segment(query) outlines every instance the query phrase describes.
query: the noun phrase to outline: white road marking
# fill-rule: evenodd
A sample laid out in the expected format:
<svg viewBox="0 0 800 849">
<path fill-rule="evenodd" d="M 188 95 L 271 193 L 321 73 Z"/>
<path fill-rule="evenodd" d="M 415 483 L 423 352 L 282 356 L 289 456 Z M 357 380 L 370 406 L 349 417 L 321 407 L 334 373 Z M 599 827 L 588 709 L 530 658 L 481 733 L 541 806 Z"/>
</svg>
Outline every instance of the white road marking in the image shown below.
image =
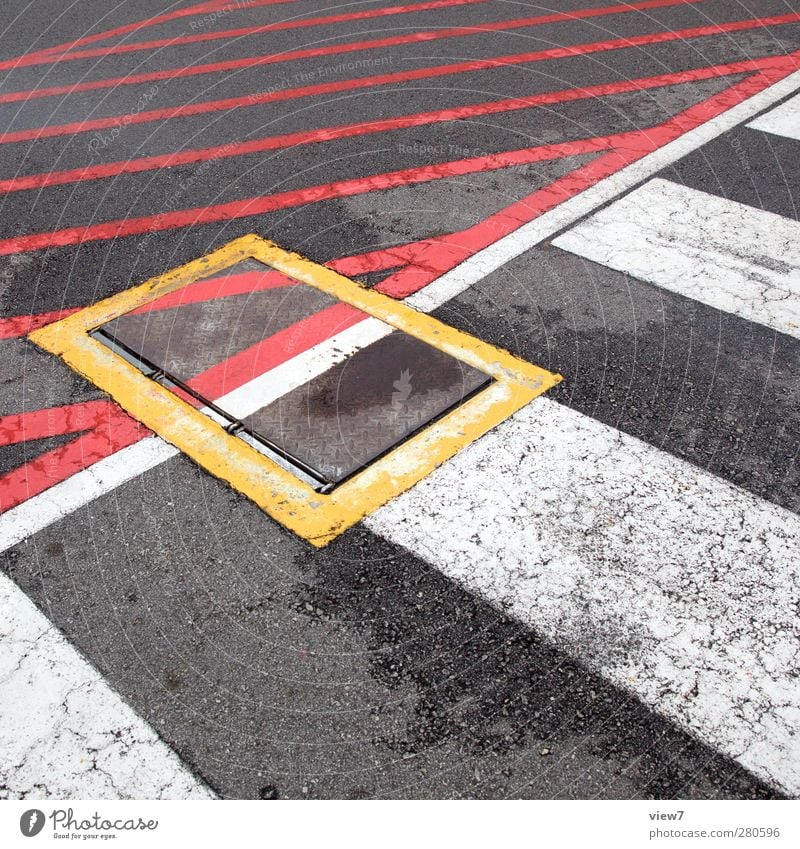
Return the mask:
<svg viewBox="0 0 800 849">
<path fill-rule="evenodd" d="M 546 398 L 540 398 L 364 521 L 373 531 L 416 554 L 473 593 L 477 593 L 718 750 L 785 791 L 800 795 L 800 621 L 796 615 L 800 582 L 800 518 L 671 455 Z"/>
<path fill-rule="evenodd" d="M 637 693 L 664 714 L 677 717 L 711 743 L 782 787 L 800 789 L 798 759 L 787 747 L 792 743 L 786 734 L 797 723 L 796 692 L 791 700 L 785 700 L 784 670 L 789 661 L 781 633 L 770 630 L 774 622 L 758 637 L 784 653 L 760 656 L 757 643 L 746 632 L 733 632 L 719 669 L 691 666 L 697 648 L 680 632 L 694 626 L 696 635 L 716 646 L 717 622 L 704 617 L 694 598 L 708 594 L 708 587 L 697 585 L 696 595 L 677 596 L 674 601 L 661 586 L 673 573 L 680 592 L 695 592 L 694 585 L 678 583 L 685 578 L 679 563 L 669 560 L 665 568 L 652 575 L 636 574 L 636 548 L 627 549 L 609 525 L 604 532 L 617 546 L 611 548 L 615 555 L 628 554 L 624 562 L 631 564 L 631 576 L 620 570 L 597 549 L 594 559 L 569 552 L 566 546 L 580 542 L 586 547 L 590 538 L 566 533 L 548 540 L 562 543 L 562 557 L 551 559 L 537 546 L 538 525 L 519 539 L 494 532 L 487 523 L 482 541 L 490 540 L 489 553 L 474 541 L 455 534 L 448 549 L 439 547 L 437 535 L 431 534 L 429 540 L 414 538 L 415 526 L 409 523 L 400 506 L 421 498 L 443 475 L 455 476 L 459 488 L 462 483 L 457 472 L 468 459 L 494 445 L 499 456 L 504 452 L 511 469 L 520 468 L 518 445 L 510 455 L 494 434 L 505 433 L 533 415 L 557 420 L 560 414 L 575 431 L 570 439 L 555 429 L 549 437 L 556 447 L 561 440 L 564 453 L 577 448 L 572 474 L 575 479 L 585 481 L 589 492 L 597 462 L 606 462 L 604 456 L 591 457 L 598 441 L 609 448 L 608 457 L 616 444 L 625 446 L 629 455 L 644 452 L 645 460 L 622 486 L 633 485 L 631 492 L 641 491 L 647 473 L 663 464 L 679 464 L 689 485 L 692 474 L 703 480 L 702 474 L 653 449 L 588 419 L 580 418 L 580 428 L 574 418 L 577 415 L 542 398 L 511 421 L 467 450 L 403 497 L 386 507 L 370 522 L 374 528 L 385 526 L 386 537 L 400 539 L 404 533 L 410 544 L 416 542 L 418 552 L 431 554 L 434 565 L 468 586 L 501 604 L 506 604 L 530 623 L 552 637 L 571 646 L 572 652 L 594 664 L 604 675 Z M 406 301 L 421 311 L 433 310 L 506 263 L 711 140 L 800 88 L 800 71 L 632 164 L 473 256 Z M 177 454 L 177 450 L 154 436 L 107 458 L 0 516 L 0 552 Z M 645 552 L 658 552 L 665 543 L 661 526 L 666 521 L 666 543 L 675 528 L 658 512 L 661 497 L 682 494 L 680 481 L 653 481 L 636 504 L 639 512 L 644 512 L 644 523 L 634 522 L 624 512 L 616 528 L 623 528 Z M 41 759 L 37 764 L 29 734 L 20 732 L 14 740 L 0 742 L 12 752 L 31 746 L 26 755 L 28 777 L 12 776 L 11 788 L 31 783 L 34 775 L 46 775 L 55 781 L 69 767 L 64 763 L 75 760 L 73 755 Z M 483 495 L 488 511 L 497 508 L 497 527 L 514 532 L 520 516 L 531 515 L 537 508 L 537 491 L 519 514 L 504 515 L 504 504 L 492 505 L 492 494 L 509 483 L 519 487 L 520 480 L 506 469 L 506 478 L 488 480 L 482 475 L 476 497 Z M 556 463 L 550 476 L 563 490 L 556 490 L 549 508 L 543 500 L 541 511 L 552 510 L 563 526 L 574 520 L 563 517 L 557 501 L 563 496 L 568 504 L 580 505 L 579 517 L 591 517 L 598 506 L 562 484 L 569 478 Z M 559 588 L 569 588 L 571 583 L 575 600 L 579 591 L 594 601 L 592 609 L 599 633 L 605 637 L 604 654 L 600 647 L 585 639 L 586 630 L 581 627 L 583 613 L 570 602 L 570 596 L 559 595 Z M 763 585 L 768 589 L 782 578 L 781 569 L 772 569 L 769 561 L 758 566 L 753 579 L 733 580 L 734 589 L 738 587 L 751 594 L 745 599 L 745 606 L 760 594 Z M 472 527 L 476 514 L 463 512 L 477 507 L 463 501 L 476 494 L 457 490 L 445 493 L 449 519 L 461 518 L 465 527 Z M 752 703 L 747 701 L 747 671 L 743 677 L 745 683 L 728 687 L 732 663 L 739 671 L 748 667 L 735 664 L 736 659 L 749 661 L 754 651 L 760 664 L 751 687 L 754 688 Z M 21 608 L 21 625 L 46 634 L 53 630 L 31 604 L 31 610 Z M 562 577 L 558 570 L 550 570 L 544 585 L 531 578 L 531 569 L 547 569 L 556 559 L 573 565 Z M 780 628 L 788 595 L 764 593 L 763 602 L 780 608 L 775 611 Z M 105 714 L 92 697 L 82 709 L 80 726 Z M 641 645 L 625 628 L 615 631 L 612 611 L 617 611 L 622 627 L 628 621 L 641 625 Z M 62 796 L 100 796 L 103 790 L 59 787 L 54 792 Z M 481 556 L 478 562 L 444 560 L 462 544 L 467 553 Z M 765 546 L 790 544 L 774 532 L 763 530 L 758 538 Z M 97 677 L 87 691 L 107 698 L 113 695 Z M 775 508 L 753 501 L 760 522 L 765 509 L 773 522 Z M 747 503 L 750 496 L 728 487 L 727 499 Z M 55 696 L 49 711 L 43 711 L 50 722 L 65 699 Z M 643 599 L 666 608 L 650 620 Z M 188 795 L 194 790 L 174 783 L 161 786 L 174 787 L 176 795 Z M 454 534 L 458 527 L 443 518 L 438 529 L 440 537 L 443 528 Z M 692 677 L 698 689 L 698 696 L 686 693 L 686 680 Z M 129 727 L 149 730 L 131 711 Z M 56 730 L 52 735 L 59 740 L 72 735 L 73 729 L 64 722 L 65 735 Z M 664 697 L 656 689 L 662 681 L 675 688 Z M 718 550 L 713 556 L 724 560 L 720 568 L 736 569 Z M 121 777 L 113 792 L 118 795 L 129 786 Z M 613 480 L 614 462 L 599 470 Z M 503 550 L 510 558 L 506 563 L 491 558 Z M 683 555 L 697 554 L 690 537 Z M 735 710 L 728 711 L 725 699 L 736 696 Z M 526 563 L 528 545 L 539 558 Z M 721 626 L 731 620 L 731 610 L 720 622 L 720 632 L 729 633 Z M 626 596 L 629 609 L 620 609 L 617 599 Z M 562 599 L 561 606 L 545 604 L 549 598 Z M 599 576 L 591 568 L 581 571 L 580 563 L 592 563 Z M 706 518 L 697 522 L 710 521 L 701 497 L 699 504 Z M 416 529 L 433 530 L 428 523 L 416 523 Z M 130 792 L 144 797 L 153 794 L 137 789 Z M 666 494 L 658 490 L 659 483 L 672 488 Z M 711 655 L 711 649 L 699 649 L 704 658 Z M 627 509 L 620 492 L 616 503 Z M 631 650 L 631 662 L 625 662 L 625 650 Z M 775 681 L 771 694 L 764 682 Z M 532 463 L 537 457 L 529 455 L 523 462 Z M 651 517 L 656 519 L 650 529 L 645 524 Z M 159 756 L 174 757 L 158 748 Z M 761 671 L 766 670 L 772 678 L 762 678 Z M 765 707 L 777 704 L 771 715 Z M 651 661 L 657 664 L 651 668 L 641 665 Z M 763 584 L 760 581 L 767 577 L 776 580 Z M 779 551 L 779 566 L 782 566 L 782 550 Z M 513 593 L 510 588 L 518 581 L 519 585 Z M 87 665 L 82 669 L 96 675 Z M 620 646 L 618 653 L 608 647 Z M 485 560 L 494 566 L 487 570 Z M 698 566 L 698 557 L 690 561 Z M 18 668 L 24 669 L 24 657 Z M 73 651 L 62 641 L 65 650 Z M 678 630 L 667 630 L 673 624 Z"/>
<path fill-rule="evenodd" d="M 176 754 L 105 683 L 97 671 L 86 662 L 10 579 L 0 574 L 0 686 L 3 696 L 0 706 L 0 786 L 0 798 L 135 799 L 208 799 L 215 795 L 183 766 Z"/>
<path fill-rule="evenodd" d="M 800 140 L 800 96 L 796 96 L 755 119 L 755 120 L 746 125 L 750 128 L 793 139 Z"/>
<path fill-rule="evenodd" d="M 552 245 L 674 292 L 773 329 L 800 338 L 800 222 L 662 179 L 653 179 L 554 240 Z"/>
<path fill-rule="evenodd" d="M 526 251 L 587 215 L 718 136 L 747 120 L 800 88 L 800 71 L 796 71 L 777 83 L 620 170 L 475 254 L 407 300 L 408 304 L 422 311 L 432 311 Z"/>
</svg>

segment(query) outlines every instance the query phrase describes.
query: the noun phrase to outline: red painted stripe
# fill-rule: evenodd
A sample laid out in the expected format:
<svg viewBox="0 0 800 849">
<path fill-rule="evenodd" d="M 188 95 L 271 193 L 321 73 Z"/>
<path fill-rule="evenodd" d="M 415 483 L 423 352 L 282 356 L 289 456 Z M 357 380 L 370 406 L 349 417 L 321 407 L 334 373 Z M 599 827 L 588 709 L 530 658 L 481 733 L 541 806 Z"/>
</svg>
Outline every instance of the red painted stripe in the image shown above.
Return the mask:
<svg viewBox="0 0 800 849">
<path fill-rule="evenodd" d="M 782 61 L 784 57 L 766 57 L 726 64 L 579 88 L 574 88 L 503 100 L 493 101 L 390 118 L 261 138 L 241 143 L 233 143 L 201 149 L 178 151 L 166 154 L 12 178 L 0 181 L 0 193 L 42 188 L 194 163 L 238 156 L 333 140 L 500 113 L 544 105 L 647 89 L 774 67 Z"/>
<path fill-rule="evenodd" d="M 276 271 L 266 270 L 218 277 L 192 284 L 162 297 L 128 313 L 141 314 L 160 311 L 221 298 L 301 285 L 298 281 Z M 405 262 L 393 251 L 381 250 L 333 260 L 324 264 L 344 275 L 354 275 L 394 267 Z"/>
<path fill-rule="evenodd" d="M 151 26 L 180 17 L 206 13 L 211 11 L 218 10 L 220 6 L 220 0 L 211 0 L 206 2 L 151 18 L 141 19 L 126 25 L 103 31 L 71 41 L 65 42 L 22 55 L 11 60 L 7 60 L 0 65 L 0 69 L 4 70 L 9 68 L 22 66 L 16 60 L 29 60 L 34 57 L 52 57 L 54 53 L 60 53 L 83 45 L 141 29 L 143 30 Z"/>
<path fill-rule="evenodd" d="M 334 259 L 323 264 L 332 268 L 345 276 L 356 277 L 378 271 L 395 268 L 406 263 L 405 252 L 407 246 L 402 245 L 389 248 L 375 250 L 367 253 Z"/>
<path fill-rule="evenodd" d="M 289 360 L 311 347 L 357 323 L 367 317 L 364 313 L 344 303 L 338 303 L 304 319 L 222 362 L 189 381 L 190 386 L 206 398 L 212 401 L 237 388 L 248 381 Z"/>
<path fill-rule="evenodd" d="M 327 25 L 359 20 L 378 18 L 488 2 L 488 0 L 428 0 L 422 3 L 402 5 L 305 19 L 284 21 L 267 24 L 167 38 L 60 54 L 52 57 L 42 57 L 37 64 L 53 61 L 59 62 L 121 54 L 146 50 L 152 51 L 165 47 L 172 47 L 207 41 L 238 38 L 273 32 Z M 40 97 L 66 93 L 76 90 L 73 85 L 32 90 L 31 97 Z M 24 99 L 22 91 L 6 96 L 16 100 Z M 705 0 L 684 0 L 684 2 L 702 2 Z M 0 102 L 6 102 L 0 96 Z"/>
<path fill-rule="evenodd" d="M 21 466 L 0 476 L 0 512 L 7 511 L 77 472 L 139 440 L 149 433 L 141 425 L 112 403 L 105 401 L 74 405 L 66 414 L 63 407 L 23 415 L 23 422 L 15 421 L 26 435 L 25 439 L 42 438 L 26 434 L 36 433 L 42 419 L 52 414 L 55 419 L 82 418 L 86 423 L 87 432 L 65 445 L 52 450 Z M 74 432 L 55 428 L 45 435 Z M 33 421 L 30 426 L 25 422 L 29 417 Z M 17 420 L 19 416 L 3 418 Z"/>
<path fill-rule="evenodd" d="M 500 239 L 608 176 L 758 93 L 796 70 L 800 51 L 786 57 L 781 67 L 771 68 L 739 82 L 706 100 L 689 108 L 654 128 L 617 137 L 614 149 L 489 217 L 478 224 L 461 232 L 419 242 L 409 246 L 408 265 L 384 280 L 381 285 L 390 288 L 393 297 L 406 297 L 456 267 L 470 256 Z"/>
<path fill-rule="evenodd" d="M 54 87 L 12 92 L 0 96 L 0 103 L 83 92 L 186 77 L 200 74 L 217 73 L 349 52 L 390 47 L 402 44 L 481 34 L 488 32 L 542 24 L 558 20 L 566 20 L 633 11 L 636 7 L 650 8 L 700 2 L 705 0 L 647 0 L 634 5 L 607 7 L 576 12 L 496 22 L 473 27 L 458 27 L 446 30 L 435 30 L 349 43 L 324 46 L 217 62 L 89 81 Z M 506 60 L 535 61 L 539 58 L 560 58 L 556 55 L 543 55 L 552 51 L 539 51 L 535 54 L 525 54 L 536 58 L 505 57 Z M 625 40 L 630 47 L 636 40 L 632 38 Z M 496 64 L 498 60 L 484 60 Z M 573 55 L 567 51 L 562 56 Z M 555 48 L 569 51 L 571 48 Z M 586 48 L 592 45 L 579 45 Z"/>
<path fill-rule="evenodd" d="M 247 2 L 233 3 L 228 0 L 213 0 L 150 18 L 137 21 L 75 40 L 56 45 L 11 59 L 0 62 L 0 70 L 7 70 L 31 65 L 51 63 L 60 60 L 58 55 L 84 45 L 141 30 L 179 18 L 197 16 L 219 11 L 229 8 L 234 11 L 265 6 L 297 2 L 297 0 L 251 0 Z"/>
<path fill-rule="evenodd" d="M 409 246 L 398 246 L 387 249 L 381 249 L 357 255 L 334 259 L 324 264 L 343 274 L 351 277 L 396 267 L 405 264 Z M 37 329 L 79 311 L 82 307 L 74 307 L 69 309 L 5 318 L 0 318 L 0 339 L 20 338 Z M 275 271 L 265 274 L 237 275 L 238 280 L 235 287 L 226 288 L 225 294 L 244 294 L 264 288 L 271 288 L 274 278 L 280 278 L 287 286 L 287 279 Z M 206 287 L 199 283 L 191 287 L 191 302 L 212 299 L 218 296 L 219 290 L 212 285 Z M 153 311 L 177 306 L 166 296 L 157 302 L 141 308 L 138 312 Z M 182 303 L 190 302 L 188 296 Z M 225 279 L 234 280 L 233 276 Z M 216 281 L 208 281 L 209 285 Z"/>
<path fill-rule="evenodd" d="M 246 349 L 197 376 L 190 382 L 190 386 L 209 400 L 214 400 L 235 389 L 254 378 L 297 356 L 334 335 L 367 319 L 369 315 L 345 303 L 338 303 L 302 320 Z M 405 261 L 397 254 L 405 253 L 407 246 L 398 249 L 380 250 L 361 255 L 334 260 L 326 264 L 342 273 L 363 273 L 397 265 Z M 375 286 L 376 290 L 393 297 L 396 287 L 391 282 L 383 281 Z"/>
<path fill-rule="evenodd" d="M 7 318 L 0 318 L 0 339 L 9 339 L 22 337 L 37 329 L 67 316 L 81 308 L 70 308 L 40 314 L 16 316 Z"/>
<path fill-rule="evenodd" d="M 98 400 L 16 414 L 0 416 L 0 445 L 4 446 L 39 439 L 62 435 L 74 434 L 95 427 L 103 414 L 107 413 L 110 403 L 104 400 Z"/>
<path fill-rule="evenodd" d="M 162 297 L 128 313 L 131 315 L 149 313 L 236 295 L 289 287 L 298 285 L 298 281 L 293 280 L 276 271 L 255 271 L 246 273 L 213 278 L 190 285 Z"/>
<path fill-rule="evenodd" d="M 800 12 L 767 18 L 760 18 L 632 37 L 625 39 L 611 40 L 471 61 L 327 83 L 206 102 L 188 104 L 143 112 L 10 132 L 0 135 L 0 144 L 73 134 L 164 119 L 171 119 L 316 95 L 347 91 L 514 65 L 589 54 L 733 32 L 800 21 Z M 262 64 L 277 57 L 267 56 L 258 60 Z"/>
<path fill-rule="evenodd" d="M 0 255 L 4 255 L 110 239 L 258 215 L 299 205 L 473 173 L 478 173 L 567 156 L 607 149 L 615 137 L 610 136 L 535 147 L 350 179 L 265 196 L 253 197 L 221 204 L 162 213 L 155 215 L 80 226 L 0 240 Z"/>
</svg>

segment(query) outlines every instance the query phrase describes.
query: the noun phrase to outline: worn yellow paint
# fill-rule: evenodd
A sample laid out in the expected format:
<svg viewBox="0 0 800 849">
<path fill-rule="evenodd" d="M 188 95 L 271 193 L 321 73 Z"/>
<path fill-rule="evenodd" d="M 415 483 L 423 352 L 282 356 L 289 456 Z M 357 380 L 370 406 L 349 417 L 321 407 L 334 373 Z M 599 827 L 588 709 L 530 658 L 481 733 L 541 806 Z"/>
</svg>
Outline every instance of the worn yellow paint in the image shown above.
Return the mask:
<svg viewBox="0 0 800 849">
<path fill-rule="evenodd" d="M 29 338 L 42 348 L 63 358 L 71 367 L 114 398 L 130 414 L 210 472 L 253 500 L 273 518 L 317 547 L 324 546 L 368 514 L 422 479 L 433 469 L 561 380 L 559 376 L 517 358 L 509 353 L 445 325 L 435 319 L 253 234 L 240 238 L 202 258 L 107 299 L 30 334 Z M 323 291 L 411 335 L 492 376 L 497 381 L 327 494 L 318 494 L 311 487 L 157 383 L 87 334 L 109 321 L 169 293 L 213 275 L 246 258 L 254 258 L 292 278 Z"/>
</svg>

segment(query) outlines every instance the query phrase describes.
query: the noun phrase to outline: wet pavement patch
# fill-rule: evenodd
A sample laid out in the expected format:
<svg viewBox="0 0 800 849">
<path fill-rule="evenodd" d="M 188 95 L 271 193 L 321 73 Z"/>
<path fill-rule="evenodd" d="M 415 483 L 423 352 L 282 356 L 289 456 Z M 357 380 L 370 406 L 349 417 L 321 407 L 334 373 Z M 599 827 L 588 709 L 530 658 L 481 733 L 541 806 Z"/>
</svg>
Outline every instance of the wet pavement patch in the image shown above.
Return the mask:
<svg viewBox="0 0 800 849">
<path fill-rule="evenodd" d="M 255 236 L 245 236 L 196 261 L 30 334 L 33 341 L 62 359 L 116 399 L 124 409 L 212 473 L 245 494 L 285 526 L 320 547 L 372 511 L 428 474 L 431 470 L 559 381 L 560 377 L 521 360 L 347 278 Z"/>
</svg>

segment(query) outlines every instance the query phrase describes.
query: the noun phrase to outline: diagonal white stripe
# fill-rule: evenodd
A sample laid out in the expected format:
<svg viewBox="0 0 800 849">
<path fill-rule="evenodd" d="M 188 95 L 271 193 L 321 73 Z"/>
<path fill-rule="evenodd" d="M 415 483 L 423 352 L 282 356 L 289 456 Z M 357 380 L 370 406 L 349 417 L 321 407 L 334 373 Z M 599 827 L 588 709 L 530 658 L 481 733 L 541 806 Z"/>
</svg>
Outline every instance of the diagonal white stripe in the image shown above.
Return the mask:
<svg viewBox="0 0 800 849">
<path fill-rule="evenodd" d="M 800 517 L 757 498 L 669 454 L 548 399 L 542 397 L 465 450 L 412 489 L 364 520 L 372 530 L 413 552 L 452 579 L 510 613 L 613 682 L 769 782 L 793 794 L 800 794 L 800 624 L 796 614 L 800 584 Z"/>
<path fill-rule="evenodd" d="M 750 128 L 793 139 L 800 140 L 800 96 L 795 96 L 772 110 L 760 116 L 746 126 Z"/>
</svg>

